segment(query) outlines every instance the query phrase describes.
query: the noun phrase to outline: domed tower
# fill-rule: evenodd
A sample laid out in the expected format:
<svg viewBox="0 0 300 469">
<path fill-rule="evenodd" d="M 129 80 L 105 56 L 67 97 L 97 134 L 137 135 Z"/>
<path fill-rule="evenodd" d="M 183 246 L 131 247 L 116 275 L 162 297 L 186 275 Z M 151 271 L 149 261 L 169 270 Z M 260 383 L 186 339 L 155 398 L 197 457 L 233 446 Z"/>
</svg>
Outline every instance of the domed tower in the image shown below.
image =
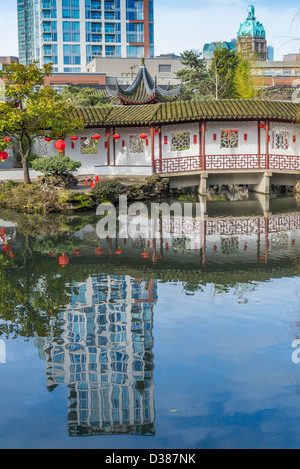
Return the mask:
<svg viewBox="0 0 300 469">
<path fill-rule="evenodd" d="M 267 59 L 267 44 L 265 30 L 262 24 L 256 19 L 255 12 L 255 8 L 251 5 L 247 9 L 248 14 L 247 18 L 240 26 L 237 36 L 237 51 L 239 52 L 243 51 L 249 56 L 257 60 L 266 61 Z"/>
</svg>

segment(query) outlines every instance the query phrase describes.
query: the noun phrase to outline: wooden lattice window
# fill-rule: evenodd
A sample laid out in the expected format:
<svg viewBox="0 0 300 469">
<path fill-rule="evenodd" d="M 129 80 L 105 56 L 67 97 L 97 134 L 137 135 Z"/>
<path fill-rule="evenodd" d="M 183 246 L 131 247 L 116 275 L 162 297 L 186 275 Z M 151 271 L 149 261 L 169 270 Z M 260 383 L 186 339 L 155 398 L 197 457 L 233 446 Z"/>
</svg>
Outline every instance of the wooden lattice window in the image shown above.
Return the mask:
<svg viewBox="0 0 300 469">
<path fill-rule="evenodd" d="M 172 141 L 171 145 L 172 149 L 173 152 L 189 150 L 191 145 L 191 139 L 190 132 L 176 132 L 172 133 Z"/>
<path fill-rule="evenodd" d="M 81 154 L 96 155 L 98 154 L 98 146 L 96 141 L 91 138 L 93 137 L 81 137 Z"/>
<path fill-rule="evenodd" d="M 133 154 L 137 154 L 144 153 L 144 142 L 140 137 L 139 135 L 131 135 L 130 138 L 130 153 Z"/>
<path fill-rule="evenodd" d="M 287 150 L 289 147 L 289 132 L 285 130 L 281 131 L 273 131 L 272 145 L 273 149 L 280 149 Z"/>
<path fill-rule="evenodd" d="M 231 130 L 226 129 L 221 131 L 221 148 L 238 148 L 239 146 L 239 133 L 237 129 Z"/>
</svg>

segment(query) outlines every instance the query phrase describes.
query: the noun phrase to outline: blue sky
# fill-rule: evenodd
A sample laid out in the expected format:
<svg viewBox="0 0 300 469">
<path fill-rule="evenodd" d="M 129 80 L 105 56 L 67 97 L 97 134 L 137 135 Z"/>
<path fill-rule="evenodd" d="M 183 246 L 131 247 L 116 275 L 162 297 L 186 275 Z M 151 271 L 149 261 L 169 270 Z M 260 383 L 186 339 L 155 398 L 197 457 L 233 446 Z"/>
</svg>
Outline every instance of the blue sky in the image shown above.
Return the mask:
<svg viewBox="0 0 300 469">
<path fill-rule="evenodd" d="M 218 41 L 222 40 L 229 41 L 236 36 L 240 24 L 245 18 L 249 0 L 155 0 L 155 49 L 156 54 L 172 52 L 179 54 L 186 49 L 202 49 L 205 42 Z M 268 44 L 275 47 L 275 59 L 281 60 L 284 53 L 299 51 L 300 47 L 300 15 L 298 21 L 294 19 L 297 12 L 300 8 L 299 1 L 295 0 L 259 0 L 252 3 L 255 7 L 257 19 L 263 23 L 266 30 Z M 17 18 L 16 9 L 17 1 L 9 2 L 5 0 L 0 0 L 0 55 L 18 55 L 17 38 Z"/>
</svg>

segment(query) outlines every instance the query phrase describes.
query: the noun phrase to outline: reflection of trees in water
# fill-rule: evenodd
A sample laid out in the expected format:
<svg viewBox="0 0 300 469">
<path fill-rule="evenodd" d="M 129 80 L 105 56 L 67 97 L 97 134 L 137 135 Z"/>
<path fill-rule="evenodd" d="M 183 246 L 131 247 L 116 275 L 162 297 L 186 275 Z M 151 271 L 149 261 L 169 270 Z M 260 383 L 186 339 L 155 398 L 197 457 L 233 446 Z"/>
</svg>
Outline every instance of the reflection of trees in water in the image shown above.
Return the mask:
<svg viewBox="0 0 300 469">
<path fill-rule="evenodd" d="M 219 284 L 213 284 L 211 287 L 211 298 L 214 299 L 218 296 L 223 296 L 231 293 L 232 295 L 237 297 L 237 302 L 240 304 L 247 304 L 249 301 L 249 295 L 255 292 L 258 286 L 258 283 L 254 282 L 243 283 L 237 282 L 238 283 L 233 283 L 225 285 Z"/>
<path fill-rule="evenodd" d="M 219 265 L 201 264 L 201 255 L 192 252 L 190 257 L 185 255 L 189 247 L 186 239 L 175 239 L 172 248 L 156 245 L 158 262 L 154 263 L 149 245 L 144 239 L 130 240 L 123 248 L 122 256 L 114 255 L 118 240 L 101 241 L 101 247 L 106 249 L 104 256 L 95 255 L 95 250 L 99 245 L 99 240 L 95 232 L 98 219 L 94 214 L 68 215 L 17 214 L 10 211 L 0 210 L 0 217 L 14 223 L 18 224 L 17 235 L 13 242 L 14 258 L 0 251 L 0 314 L 3 321 L 0 327 L 0 333 L 20 335 L 26 337 L 31 337 L 36 333 L 44 337 L 49 329 L 49 319 L 58 314 L 68 304 L 71 284 L 85 280 L 88 276 L 98 272 L 101 264 L 101 270 L 109 274 L 127 274 L 133 277 L 146 277 L 165 282 L 180 283 L 184 292 L 188 295 L 193 295 L 203 290 L 206 285 L 211 285 L 211 298 L 229 293 L 235 295 L 239 303 L 246 303 L 255 289 L 258 282 L 263 282 L 273 278 L 298 275 L 300 266 L 299 253 L 296 246 L 292 251 L 285 232 L 271 233 L 271 248 L 275 254 L 283 251 L 286 257 L 284 263 L 280 260 L 276 265 L 271 265 L 270 260 L 264 264 L 256 265 L 233 264 L 230 260 L 225 266 L 218 252 L 215 259 L 220 258 Z M 239 245 L 239 236 L 222 236 L 220 253 L 227 256 L 239 254 L 241 261 L 245 251 Z M 58 258 L 65 251 L 71 259 L 65 269 L 58 265 Z M 149 253 L 149 259 L 141 259 L 141 252 L 145 247 Z M 79 257 L 75 255 L 78 247 L 82 252 Z"/>
</svg>

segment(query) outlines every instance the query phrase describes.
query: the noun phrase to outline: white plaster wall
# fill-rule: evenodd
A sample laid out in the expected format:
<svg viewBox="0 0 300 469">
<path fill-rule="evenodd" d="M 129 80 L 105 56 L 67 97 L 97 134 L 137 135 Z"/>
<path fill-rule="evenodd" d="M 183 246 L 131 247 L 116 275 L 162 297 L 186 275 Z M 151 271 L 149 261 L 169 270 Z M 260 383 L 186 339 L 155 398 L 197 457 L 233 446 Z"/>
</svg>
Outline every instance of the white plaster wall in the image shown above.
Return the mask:
<svg viewBox="0 0 300 469">
<path fill-rule="evenodd" d="M 270 134 L 269 153 L 276 155 L 285 155 L 299 156 L 300 148 L 300 127 L 296 124 L 292 124 L 276 122 L 270 123 Z M 277 149 L 273 148 L 273 131 L 282 131 L 285 130 L 289 132 L 289 149 Z M 296 142 L 293 142 L 293 136 L 296 136 Z"/>
<path fill-rule="evenodd" d="M 199 123 L 191 123 L 185 124 L 178 124 L 166 126 L 162 126 L 161 132 L 162 136 L 162 158 L 175 158 L 187 156 L 195 156 L 199 155 Z M 181 131 L 190 132 L 190 140 L 191 144 L 189 150 L 181 151 L 172 151 L 172 133 Z M 155 146 L 155 152 L 158 158 L 159 147 Z M 166 135 L 168 138 L 168 143 L 164 145 L 164 138 Z M 193 144 L 194 140 L 193 137 L 195 134 L 197 137 L 197 143 Z M 158 137 L 157 135 L 157 142 L 159 142 Z"/>
<path fill-rule="evenodd" d="M 116 166 L 152 166 L 151 146 L 151 142 L 150 131 L 149 127 L 134 127 L 132 128 L 115 128 L 115 133 L 120 135 L 121 138 L 115 144 L 115 148 L 116 160 L 115 162 Z M 147 136 L 148 146 L 146 140 L 144 143 L 144 153 L 136 153 L 134 154 L 130 153 L 130 136 L 140 135 L 144 132 Z M 111 137 L 111 163 L 113 166 L 113 142 Z M 125 142 L 125 146 L 123 148 L 123 142 Z"/>
<path fill-rule="evenodd" d="M 104 129 L 99 129 L 90 129 L 80 132 L 74 133 L 78 136 L 78 140 L 74 144 L 74 148 L 72 148 L 72 142 L 69 137 L 65 141 L 66 144 L 65 155 L 68 155 L 72 160 L 81 162 L 82 164 L 81 168 L 79 168 L 77 174 L 81 175 L 90 174 L 94 174 L 95 170 L 95 165 L 100 165 L 104 166 L 107 165 L 107 150 L 105 147 L 106 137 Z M 90 138 L 97 133 L 101 137 L 97 144 L 98 152 L 97 154 L 81 154 L 81 145 L 80 141 L 81 137 L 85 137 Z M 48 156 L 55 154 L 59 154 L 59 151 L 55 147 L 55 141 L 52 141 L 47 147 Z"/>
<path fill-rule="evenodd" d="M 258 135 L 257 122 L 246 122 L 248 121 L 233 122 L 227 121 L 229 122 L 207 122 L 207 129 L 205 139 L 206 155 L 224 155 L 247 154 L 258 154 Z M 221 131 L 227 129 L 238 130 L 239 134 L 239 144 L 237 148 L 221 148 Z M 213 134 L 217 134 L 217 141 L 213 140 Z M 244 140 L 244 135 L 247 134 L 247 141 Z"/>
</svg>

